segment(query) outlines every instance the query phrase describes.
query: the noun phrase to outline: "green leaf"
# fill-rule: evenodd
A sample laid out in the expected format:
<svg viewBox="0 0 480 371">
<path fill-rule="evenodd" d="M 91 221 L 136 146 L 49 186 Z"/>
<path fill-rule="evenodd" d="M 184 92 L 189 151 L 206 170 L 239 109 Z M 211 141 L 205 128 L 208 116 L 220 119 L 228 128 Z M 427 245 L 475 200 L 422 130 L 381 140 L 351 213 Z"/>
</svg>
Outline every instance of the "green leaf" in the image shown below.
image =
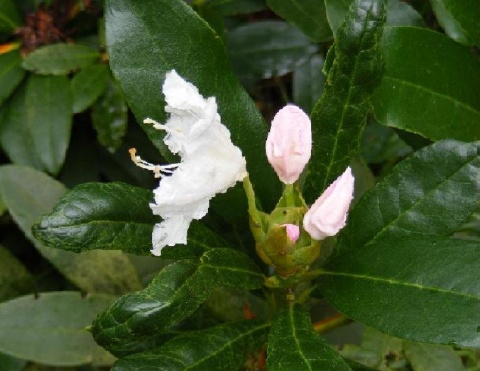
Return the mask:
<svg viewBox="0 0 480 371">
<path fill-rule="evenodd" d="M 94 103 L 98 99 L 105 89 L 106 87 L 109 76 L 109 71 L 108 66 L 101 64 L 96 64 L 91 66 L 86 67 L 78 72 L 71 81 L 71 85 L 73 97 L 73 112 L 78 113 L 83 111 Z"/>
<path fill-rule="evenodd" d="M 459 371 L 466 371 L 467 369 L 463 366 L 461 357 L 451 347 L 434 345 L 420 343 L 404 342 L 404 351 L 414 371 L 436 371 L 440 370 Z"/>
<path fill-rule="evenodd" d="M 57 175 L 63 163 L 70 138 L 72 121 L 70 85 L 65 77 L 43 76 L 31 75 L 27 81 L 26 89 L 20 89 L 9 102 L 2 121 L 1 134 L 1 142 L 5 151 L 14 163 L 32 166 L 40 170 L 46 171 Z"/>
<path fill-rule="evenodd" d="M 25 296 L 0 304 L 0 351 L 15 357 L 56 366 L 72 366 L 84 364 L 105 365 L 111 364 L 114 360 L 112 356 L 95 344 L 91 336 L 84 328 L 89 325 L 96 315 L 113 301 L 113 297 L 104 295 L 90 295 L 82 298 L 79 292 L 53 292 L 34 295 Z"/>
<path fill-rule="evenodd" d="M 110 152 L 114 152 L 121 144 L 127 130 L 128 110 L 123 94 L 118 85 L 112 78 L 108 83 L 107 87 L 104 93 L 93 106 L 91 115 L 94 128 L 97 132 L 97 138 L 100 144 L 107 148 Z"/>
<path fill-rule="evenodd" d="M 4 54 L 0 54 L 0 106 L 2 105 L 24 78 L 25 72 L 21 65 L 21 57 L 18 51 L 14 51 Z"/>
<path fill-rule="evenodd" d="M 44 46 L 35 50 L 24 59 L 22 66 L 27 70 L 38 74 L 47 75 L 66 75 L 72 72 L 88 66 L 92 64 L 99 59 L 100 55 L 97 51 L 87 46 L 61 43 L 52 45 Z"/>
<path fill-rule="evenodd" d="M 430 30 L 410 27 L 393 27 L 386 29 L 382 42 L 386 63 L 385 75 L 373 99 L 375 114 L 378 121 L 383 124 L 416 133 L 433 140 L 437 140 L 450 138 L 467 141 L 480 140 L 480 96 L 477 91 L 480 84 L 480 63 L 469 49 L 458 44 L 444 35 Z M 419 69 L 420 64 L 423 68 Z"/>
<path fill-rule="evenodd" d="M 388 0 L 387 5 L 387 14 L 386 25 L 391 26 L 411 26 L 422 27 L 424 24 L 422 17 L 411 5 L 399 0 Z M 327 18 L 334 33 L 336 36 L 337 31 L 341 24 L 353 0 L 325 0 Z"/>
<path fill-rule="evenodd" d="M 152 247 L 151 238 L 153 226 L 157 221 L 149 206 L 153 198 L 152 191 L 122 183 L 88 183 L 77 186 L 63 197 L 50 214 L 43 216 L 33 228 L 34 236 L 48 246 L 58 246 L 65 250 L 76 252 L 88 251 L 93 249 L 120 250 L 140 255 L 149 254 Z"/>
<path fill-rule="evenodd" d="M 237 75 L 243 79 L 251 79 L 270 78 L 273 76 L 280 76 L 291 72 L 296 68 L 306 62 L 310 55 L 314 54 L 317 50 L 317 46 L 312 43 L 305 35 L 296 28 L 282 21 L 261 21 L 244 25 L 236 28 L 228 34 L 228 48 L 233 68 Z"/>
<path fill-rule="evenodd" d="M 359 322 L 395 336 L 415 341 L 453 345 L 463 347 L 480 347 L 480 288 L 478 284 L 480 277 L 480 243 L 476 241 L 428 237 L 426 238 L 396 239 L 369 244 L 337 257 L 326 266 L 317 282 L 325 298 L 339 311 Z"/>
<path fill-rule="evenodd" d="M 227 248 L 217 248 L 206 251 L 198 260 L 182 260 L 167 266 L 157 275 L 147 288 L 142 291 L 123 296 L 118 300 L 94 322 L 92 331 L 96 342 L 118 356 L 141 351 L 154 345 L 156 338 L 173 325 L 191 315 L 208 297 L 212 289 L 216 287 L 238 287 L 248 289 L 260 288 L 263 283 L 263 276 L 247 256 L 235 250 Z"/>
<path fill-rule="evenodd" d="M 11 0 L 2 0 L 0 3 L 0 32 L 9 32 L 20 26 L 21 24 L 20 16 L 14 4 Z"/>
<path fill-rule="evenodd" d="M 339 248 L 352 251 L 364 245 L 377 241 L 390 241 L 411 236 L 449 236 L 465 223 L 478 206 L 480 186 L 480 143 L 467 144 L 454 141 L 443 141 L 424 148 L 400 163 L 379 183 L 362 198 L 358 202 L 350 212 L 346 226 L 340 234 Z"/>
<path fill-rule="evenodd" d="M 469 46 L 475 45 L 480 46 L 480 8 L 477 0 L 465 0 L 461 1 L 449 0 L 430 0 L 430 3 L 437 19 L 440 25 L 451 38 L 460 43 Z"/>
<path fill-rule="evenodd" d="M 34 239 L 31 233 L 32 224 L 42 215 L 51 212 L 52 208 L 66 192 L 65 186 L 44 174 L 30 168 L 13 165 L 0 166 L 0 193 L 13 218 L 20 228 L 43 256 L 48 260 L 67 278 L 83 290 L 87 292 L 99 292 L 117 294 L 140 289 L 142 286 L 136 274 L 135 269 L 126 255 L 118 251 L 94 251 L 81 254 L 74 253 L 44 246 Z"/>
<path fill-rule="evenodd" d="M 294 102 L 302 108 L 306 112 L 310 112 L 321 95 L 323 91 L 325 83 L 325 75 L 321 72 L 324 64 L 324 58 L 319 55 L 314 55 L 300 66 L 295 69 L 293 77 L 293 94 Z"/>
<path fill-rule="evenodd" d="M 145 118 L 150 117 L 160 122 L 165 121 L 164 100 L 161 90 L 166 72 L 175 69 L 183 78 L 197 86 L 201 94 L 206 97 L 215 96 L 222 121 L 231 132 L 233 142 L 240 147 L 246 159 L 249 173 L 259 197 L 267 209 L 274 206 L 280 193 L 280 185 L 264 154 L 264 144 L 267 134 L 267 127 L 253 101 L 240 85 L 230 68 L 229 60 L 221 40 L 195 12 L 181 0 L 162 0 L 145 3 L 134 0 L 108 0 L 105 5 L 107 41 L 111 65 L 115 77 L 119 80 L 128 103 L 140 123 Z M 216 208 L 224 216 L 232 215 L 235 210 L 244 220 L 246 205 L 245 194 L 241 190 L 237 192 L 229 192 L 224 196 L 228 201 L 228 208 Z M 161 139 L 165 134 L 147 125 L 142 125 L 165 158 L 172 159 Z"/>
<path fill-rule="evenodd" d="M 278 15 L 302 31 L 314 41 L 329 41 L 332 37 L 332 33 L 326 17 L 325 3 L 323 1 L 311 0 L 294 1 L 272 0 L 267 0 L 268 6 Z"/>
<path fill-rule="evenodd" d="M 326 64 L 331 61 L 323 93 L 313 110 L 311 117 L 312 123 L 312 133 L 314 144 L 305 182 L 305 195 L 308 202 L 312 202 L 321 192 L 343 172 L 357 152 L 369 107 L 369 99 L 381 78 L 383 67 L 380 46 L 380 39 L 382 35 L 385 15 L 384 2 L 380 0 L 356 0 L 352 5 L 343 25 L 338 31 L 336 41 L 329 53 Z M 333 54 L 335 59 L 331 60 Z"/>
<path fill-rule="evenodd" d="M 148 352 L 136 354 L 122 359 L 116 362 L 112 370 L 116 371 L 131 370 L 158 370 L 162 369 L 171 371 L 190 370 L 194 371 L 215 370 L 237 370 L 242 368 L 246 361 L 248 356 L 260 347 L 266 339 L 266 331 L 270 325 L 256 321 L 244 321 L 239 323 L 223 325 L 204 330 L 179 335 L 159 348 Z"/>
<path fill-rule="evenodd" d="M 268 369 L 271 371 L 282 371 L 289 370 L 293 371 L 314 370 L 351 370 L 339 354 L 335 351 L 313 330 L 310 317 L 299 305 L 289 305 L 279 313 L 272 326 L 268 341 L 267 358 Z"/>
<path fill-rule="evenodd" d="M 214 9 L 222 14 L 222 15 L 227 16 L 242 14 L 246 14 L 260 11 L 268 9 L 266 3 L 265 5 L 265 0 L 211 0 L 207 2 L 206 6 L 210 8 Z"/>
<path fill-rule="evenodd" d="M 33 289 L 33 278 L 21 261 L 20 261 L 4 247 L 0 245 L 0 301 L 4 301 L 20 295 L 25 294 Z"/>
</svg>

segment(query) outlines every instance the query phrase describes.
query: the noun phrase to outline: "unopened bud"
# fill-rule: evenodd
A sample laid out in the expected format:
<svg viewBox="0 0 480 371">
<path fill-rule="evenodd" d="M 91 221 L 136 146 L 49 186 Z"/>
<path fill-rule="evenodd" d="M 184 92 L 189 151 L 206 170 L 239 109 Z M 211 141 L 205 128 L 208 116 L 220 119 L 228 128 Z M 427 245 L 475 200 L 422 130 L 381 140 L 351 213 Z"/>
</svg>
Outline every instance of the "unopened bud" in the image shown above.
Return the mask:
<svg viewBox="0 0 480 371">
<path fill-rule="evenodd" d="M 287 236 L 294 245 L 300 236 L 300 227 L 294 224 L 284 224 L 283 227 L 285 227 Z"/>
<path fill-rule="evenodd" d="M 343 174 L 334 181 L 315 202 L 305 215 L 303 221 L 303 226 L 313 239 L 318 240 L 322 240 L 327 237 L 336 235 L 345 225 L 348 212 L 349 206 L 353 197 L 354 185 L 354 178 L 349 166 Z"/>
<path fill-rule="evenodd" d="M 311 132 L 311 123 L 309 118 L 299 107 L 292 105 L 287 105 L 276 114 L 272 122 L 271 128 L 266 141 L 266 152 L 268 160 L 274 169 L 281 181 L 286 184 L 291 184 L 298 180 L 300 175 L 310 158 L 311 154 L 312 139 Z"/>
</svg>

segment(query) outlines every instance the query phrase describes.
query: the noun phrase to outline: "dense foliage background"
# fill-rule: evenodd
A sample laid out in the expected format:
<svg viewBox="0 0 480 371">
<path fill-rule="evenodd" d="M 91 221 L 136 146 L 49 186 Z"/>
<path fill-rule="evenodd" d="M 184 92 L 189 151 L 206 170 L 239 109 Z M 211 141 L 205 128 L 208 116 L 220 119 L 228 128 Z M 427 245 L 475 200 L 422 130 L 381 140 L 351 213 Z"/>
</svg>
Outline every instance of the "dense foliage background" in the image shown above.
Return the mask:
<svg viewBox="0 0 480 371">
<path fill-rule="evenodd" d="M 145 366 L 183 369 L 184 356 L 191 353 L 192 369 L 266 369 L 266 350 L 269 370 L 319 369 L 344 370 L 479 370 L 480 324 L 480 221 L 479 206 L 480 74 L 480 6 L 477 0 L 389 0 L 383 13 L 378 1 L 359 1 L 349 10 L 351 0 L 198 0 L 194 1 L 74 0 L 0 0 L 0 369 L 4 371 L 66 369 L 93 370 L 111 367 L 116 358 L 134 354 L 116 363 L 116 370 Z M 148 207 L 157 180 L 131 163 L 127 149 L 136 146 L 151 163 L 174 161 L 157 132 L 140 122 L 147 116 L 163 122 L 166 117 L 161 87 L 166 72 L 174 68 L 206 96 L 216 96 L 223 122 L 247 159 L 248 168 L 261 208 L 270 213 L 281 195 L 281 185 L 265 159 L 264 143 L 271 119 L 279 108 L 292 101 L 310 114 L 313 123 L 314 153 L 302 187 L 309 204 L 350 164 L 356 176 L 355 200 L 346 229 L 337 238 L 325 241 L 311 280 L 296 285 L 300 305 L 283 307 L 283 290 L 264 288 L 263 279 L 273 273 L 255 255 L 246 212 L 246 201 L 240 185 L 215 198 L 207 219 L 193 225 L 188 246 L 167 249 L 160 259 L 149 256 L 152 225 L 158 221 Z M 127 321 L 141 307 L 160 303 L 165 307 L 132 324 Z M 232 276 L 232 267 L 242 267 L 247 274 Z M 101 313 L 91 330 L 97 343 L 85 329 Z"/>
</svg>

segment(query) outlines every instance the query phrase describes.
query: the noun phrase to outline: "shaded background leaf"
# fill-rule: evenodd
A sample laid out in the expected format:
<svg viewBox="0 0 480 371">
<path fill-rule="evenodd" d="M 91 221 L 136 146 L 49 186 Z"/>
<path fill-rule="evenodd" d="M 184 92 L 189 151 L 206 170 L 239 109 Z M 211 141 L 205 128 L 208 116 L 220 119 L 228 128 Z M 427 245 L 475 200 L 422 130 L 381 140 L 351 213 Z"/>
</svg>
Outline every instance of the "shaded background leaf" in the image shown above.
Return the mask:
<svg viewBox="0 0 480 371">
<path fill-rule="evenodd" d="M 110 354 L 96 345 L 85 327 L 89 325 L 96 315 L 113 301 L 113 297 L 104 295 L 92 295 L 82 298 L 79 292 L 54 292 L 41 294 L 37 296 L 31 295 L 25 296 L 0 304 L 0 351 L 19 358 L 51 365 L 64 366 L 70 366 L 86 364 L 103 365 L 113 364 L 114 359 Z M 39 331 L 43 336 L 38 336 Z"/>
<path fill-rule="evenodd" d="M 4 54 L 0 54 L 0 107 L 4 102 L 13 92 L 23 79 L 25 74 L 24 70 L 21 66 L 21 57 L 18 51 L 13 51 Z"/>
<path fill-rule="evenodd" d="M 67 191 L 62 184 L 42 173 L 30 168 L 13 165 L 0 166 L 0 192 L 10 213 L 17 224 L 42 255 L 60 271 L 64 276 L 86 292 L 97 292 L 119 294 L 140 289 L 142 286 L 130 261 L 121 251 L 94 251 L 81 254 L 77 254 L 45 246 L 33 238 L 31 228 L 37 218 L 44 214 L 51 212 L 52 208 Z"/>
<path fill-rule="evenodd" d="M 71 81 L 71 87 L 73 98 L 73 113 L 78 113 L 83 111 L 94 103 L 102 94 L 106 87 L 108 79 L 110 75 L 108 66 L 101 64 L 95 64 L 84 68 L 74 75 Z"/>
</svg>

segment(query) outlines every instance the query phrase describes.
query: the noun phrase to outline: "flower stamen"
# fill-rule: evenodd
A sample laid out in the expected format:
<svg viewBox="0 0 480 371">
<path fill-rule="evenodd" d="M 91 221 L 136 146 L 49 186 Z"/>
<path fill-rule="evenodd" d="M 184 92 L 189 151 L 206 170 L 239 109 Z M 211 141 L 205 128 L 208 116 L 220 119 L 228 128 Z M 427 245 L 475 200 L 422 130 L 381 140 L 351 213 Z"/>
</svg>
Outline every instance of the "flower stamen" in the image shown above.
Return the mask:
<svg viewBox="0 0 480 371">
<path fill-rule="evenodd" d="M 136 155 L 136 148 L 130 148 L 129 151 L 131 159 L 134 164 L 139 167 L 153 172 L 155 178 L 160 178 L 166 175 L 169 175 L 173 173 L 175 168 L 176 169 L 180 164 L 159 165 L 155 165 L 141 159 L 141 157 Z"/>
</svg>

